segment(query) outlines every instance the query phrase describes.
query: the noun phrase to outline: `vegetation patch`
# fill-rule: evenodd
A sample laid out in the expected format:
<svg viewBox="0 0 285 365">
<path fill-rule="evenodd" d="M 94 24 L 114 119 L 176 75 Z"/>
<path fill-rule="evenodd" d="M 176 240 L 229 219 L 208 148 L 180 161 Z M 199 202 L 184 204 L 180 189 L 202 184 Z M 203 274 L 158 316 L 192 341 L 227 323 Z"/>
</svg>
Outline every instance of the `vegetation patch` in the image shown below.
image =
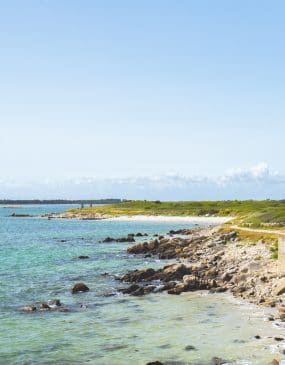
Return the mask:
<svg viewBox="0 0 285 365">
<path fill-rule="evenodd" d="M 278 242 L 275 242 L 271 247 L 270 249 L 271 253 L 271 257 L 274 259 L 278 259 Z"/>
<path fill-rule="evenodd" d="M 150 201 L 124 201 L 120 203 L 75 209 L 69 210 L 81 216 L 93 214 L 104 214 L 112 216 L 130 215 L 149 215 L 180 216 L 210 216 L 233 217 L 230 224 L 235 224 L 246 227 L 270 229 L 281 229 L 285 227 L 285 200 L 278 201 L 274 200 L 264 200 L 260 201 L 252 200 L 241 201 L 236 200 L 232 201 L 186 201 L 172 202 Z"/>
<path fill-rule="evenodd" d="M 278 246 L 278 236 L 277 234 L 267 233 L 262 233 L 254 231 L 245 231 L 241 229 L 235 229 L 235 230 L 240 241 L 250 244 L 254 244 L 259 241 L 265 243 L 269 245 L 273 245 L 277 244 Z M 229 227 L 224 226 L 219 230 L 219 234 L 229 233 L 229 232 L 233 230 Z"/>
</svg>

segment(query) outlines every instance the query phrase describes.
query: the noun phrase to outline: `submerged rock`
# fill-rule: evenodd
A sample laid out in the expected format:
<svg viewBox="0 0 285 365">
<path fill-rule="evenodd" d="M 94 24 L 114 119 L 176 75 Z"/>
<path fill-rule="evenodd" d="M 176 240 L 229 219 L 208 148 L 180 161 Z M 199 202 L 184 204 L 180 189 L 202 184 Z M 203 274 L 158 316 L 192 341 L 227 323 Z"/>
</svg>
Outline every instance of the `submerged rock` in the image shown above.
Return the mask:
<svg viewBox="0 0 285 365">
<path fill-rule="evenodd" d="M 48 311 L 57 310 L 61 311 L 61 303 L 59 299 L 53 299 L 55 300 L 50 300 L 47 302 L 37 302 L 26 306 L 20 309 L 23 311 L 26 312 L 45 311 Z M 68 309 L 66 308 L 65 308 L 66 310 Z"/>
<path fill-rule="evenodd" d="M 230 362 L 226 360 L 216 357 L 213 357 L 210 364 L 213 365 L 218 365 L 229 364 Z"/>
<path fill-rule="evenodd" d="M 48 310 L 52 308 L 48 305 L 48 304 L 44 302 L 45 303 L 41 303 L 40 306 L 41 309 Z"/>
<path fill-rule="evenodd" d="M 140 286 L 136 284 L 133 284 L 127 288 L 119 289 L 118 291 L 124 294 L 131 294 L 133 293 L 140 288 Z"/>
<path fill-rule="evenodd" d="M 56 299 L 48 301 L 48 305 L 52 308 L 53 307 L 60 307 L 62 305 L 60 300 L 59 299 Z"/>
<path fill-rule="evenodd" d="M 28 217 L 33 217 L 33 215 L 27 214 L 21 213 L 23 214 L 17 213 L 13 213 L 9 216 L 12 217 L 17 217 L 21 218 Z"/>
<path fill-rule="evenodd" d="M 101 242 L 106 243 L 115 242 L 116 240 L 116 239 L 111 237 L 107 237 Z"/>
<path fill-rule="evenodd" d="M 135 234 L 128 234 L 128 236 L 127 237 L 115 238 L 111 237 L 107 237 L 101 242 L 105 243 L 120 242 L 120 243 L 127 242 L 135 242 L 134 235 Z"/>
<path fill-rule="evenodd" d="M 285 338 L 281 337 L 276 336 L 275 338 L 274 336 L 274 340 L 278 342 L 284 341 L 284 339 Z"/>
<path fill-rule="evenodd" d="M 74 294 L 82 292 L 86 292 L 90 290 L 88 286 L 81 282 L 82 283 L 77 283 L 73 286 L 72 290 L 72 294 Z"/>
<path fill-rule="evenodd" d="M 183 349 L 186 351 L 197 351 L 196 347 L 192 345 L 188 345 Z"/>
<path fill-rule="evenodd" d="M 21 308 L 22 311 L 27 312 L 32 312 L 37 310 L 36 306 L 32 305 L 26 305 L 28 306 L 23 306 L 25 307 Z"/>
<path fill-rule="evenodd" d="M 126 237 L 122 237 L 117 239 L 116 242 L 135 242 L 134 236 L 133 235 L 129 235 Z"/>
</svg>

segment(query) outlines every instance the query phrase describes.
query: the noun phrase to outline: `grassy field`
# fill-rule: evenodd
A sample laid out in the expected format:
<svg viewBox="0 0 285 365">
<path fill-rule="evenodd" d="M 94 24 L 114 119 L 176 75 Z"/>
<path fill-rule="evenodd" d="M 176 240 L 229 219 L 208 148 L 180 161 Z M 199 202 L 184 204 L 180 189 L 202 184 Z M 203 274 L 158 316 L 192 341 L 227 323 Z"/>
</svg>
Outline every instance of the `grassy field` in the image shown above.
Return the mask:
<svg viewBox="0 0 285 365">
<path fill-rule="evenodd" d="M 192 201 L 171 202 L 149 201 L 131 201 L 95 207 L 88 207 L 81 209 L 72 209 L 71 211 L 81 216 L 88 215 L 95 213 L 105 214 L 113 216 L 128 215 L 155 215 L 178 216 L 224 216 L 233 217 L 232 223 L 255 228 L 260 227 L 269 227 L 280 228 L 285 226 L 285 201 L 264 200 L 262 201 L 249 200 L 245 201 Z"/>
</svg>

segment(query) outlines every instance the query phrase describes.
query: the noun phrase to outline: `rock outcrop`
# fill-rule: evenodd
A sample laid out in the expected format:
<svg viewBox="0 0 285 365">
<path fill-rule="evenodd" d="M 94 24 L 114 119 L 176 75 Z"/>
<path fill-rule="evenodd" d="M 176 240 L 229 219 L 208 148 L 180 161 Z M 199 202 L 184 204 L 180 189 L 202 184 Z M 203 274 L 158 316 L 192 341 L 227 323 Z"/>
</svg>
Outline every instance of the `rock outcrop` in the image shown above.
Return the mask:
<svg viewBox="0 0 285 365">
<path fill-rule="evenodd" d="M 170 294 L 180 294 L 187 291 L 206 290 L 217 288 L 217 283 L 213 280 L 197 276 L 193 271 L 192 265 L 178 264 L 166 265 L 161 269 L 155 270 L 150 268 L 146 269 L 130 271 L 121 278 L 122 281 L 130 283 L 139 283 L 142 285 L 134 284 L 127 288 L 120 290 L 121 292 L 134 295 L 141 295 L 152 292 L 166 291 Z"/>
<path fill-rule="evenodd" d="M 187 234 L 187 237 L 160 237 L 147 241 L 138 243 L 128 248 L 128 253 L 135 255 L 155 256 L 161 259 L 177 259 L 183 263 L 168 265 L 158 270 L 148 269 L 130 271 L 120 279 L 125 282 L 134 283 L 140 286 L 134 292 L 141 294 L 165 290 L 170 294 L 179 294 L 186 291 L 203 290 L 208 290 L 212 293 L 230 291 L 236 296 L 246 299 L 253 303 L 274 306 L 285 293 L 285 279 L 278 279 L 276 261 L 271 258 L 270 246 L 260 242 L 253 244 L 240 242 L 236 230 L 220 234 L 213 230 L 193 229 L 195 230 L 185 230 L 171 231 L 172 234 Z M 129 290 L 132 295 L 133 290 Z"/>
</svg>

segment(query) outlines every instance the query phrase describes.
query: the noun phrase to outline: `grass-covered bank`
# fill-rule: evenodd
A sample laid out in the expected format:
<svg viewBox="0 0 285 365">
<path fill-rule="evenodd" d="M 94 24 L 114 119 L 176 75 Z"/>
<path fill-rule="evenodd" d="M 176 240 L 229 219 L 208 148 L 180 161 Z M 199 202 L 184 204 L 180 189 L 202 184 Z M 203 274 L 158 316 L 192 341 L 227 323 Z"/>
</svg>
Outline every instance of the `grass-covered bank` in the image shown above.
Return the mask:
<svg viewBox="0 0 285 365">
<path fill-rule="evenodd" d="M 156 216 L 160 215 L 171 216 L 209 216 L 234 217 L 232 222 L 244 226 L 249 226 L 254 228 L 263 227 L 285 227 L 285 200 L 278 201 L 274 200 L 266 200 L 258 201 L 254 200 L 240 201 L 235 200 L 233 201 L 189 201 L 171 202 L 149 201 L 127 201 L 120 203 L 113 204 L 96 207 L 88 207 L 81 209 L 73 209 L 69 211 L 80 216 L 99 214 L 113 216 L 115 217 L 125 215 L 131 216 L 138 215 L 152 215 Z"/>
</svg>

